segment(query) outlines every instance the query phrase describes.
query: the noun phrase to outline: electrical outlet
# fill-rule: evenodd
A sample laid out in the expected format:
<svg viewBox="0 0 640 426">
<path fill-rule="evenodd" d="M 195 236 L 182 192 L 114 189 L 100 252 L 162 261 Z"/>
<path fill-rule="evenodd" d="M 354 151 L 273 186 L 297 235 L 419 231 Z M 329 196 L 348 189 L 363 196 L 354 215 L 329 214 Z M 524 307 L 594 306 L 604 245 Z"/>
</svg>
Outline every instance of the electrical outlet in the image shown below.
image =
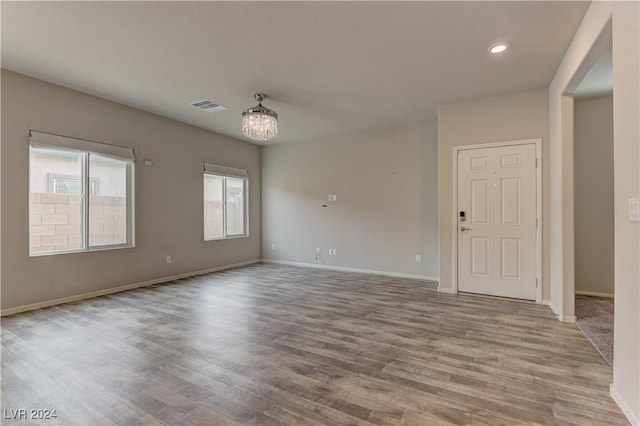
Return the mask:
<svg viewBox="0 0 640 426">
<path fill-rule="evenodd" d="M 321 252 L 321 248 L 317 247 L 315 252 L 316 254 L 320 254 Z"/>
<path fill-rule="evenodd" d="M 418 253 L 415 257 L 415 261 L 418 263 L 421 263 L 422 261 L 422 256 L 419 254 Z"/>
<path fill-rule="evenodd" d="M 172 257 L 171 255 L 167 255 L 165 259 L 166 264 L 171 264 L 172 262 Z"/>
<path fill-rule="evenodd" d="M 337 201 L 337 195 L 335 194 L 333 194 L 332 199 L 332 201 L 335 201 L 333 202 Z"/>
<path fill-rule="evenodd" d="M 273 242 L 271 245 L 271 249 L 272 251 L 276 249 L 276 246 Z"/>
<path fill-rule="evenodd" d="M 337 250 L 335 247 L 333 250 L 333 255 L 336 256 L 337 254 Z"/>
</svg>

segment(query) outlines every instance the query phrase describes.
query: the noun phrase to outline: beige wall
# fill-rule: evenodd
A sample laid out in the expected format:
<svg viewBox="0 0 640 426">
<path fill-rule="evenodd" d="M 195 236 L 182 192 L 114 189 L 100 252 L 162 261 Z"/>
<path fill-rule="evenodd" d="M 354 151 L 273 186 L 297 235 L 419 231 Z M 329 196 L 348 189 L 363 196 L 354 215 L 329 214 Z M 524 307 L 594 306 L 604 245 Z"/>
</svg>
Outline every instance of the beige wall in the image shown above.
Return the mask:
<svg viewBox="0 0 640 426">
<path fill-rule="evenodd" d="M 2 195 L 2 310 L 10 308 L 62 298 L 260 258 L 260 154 L 258 146 L 212 133 L 148 113 L 8 71 L 2 69 L 2 143 L 1 147 Z M 29 257 L 28 131 L 24 128 L 27 122 L 32 129 L 136 148 L 135 190 L 136 248 L 38 257 Z M 203 161 L 249 170 L 250 179 L 250 238 L 203 242 Z M 143 159 L 153 159 L 153 167 L 144 167 Z M 165 264 L 165 255 L 173 256 L 173 264 Z"/>
<path fill-rule="evenodd" d="M 613 53 L 614 208 L 614 281 L 615 303 L 613 380 L 611 395 L 634 425 L 640 423 L 640 291 L 640 224 L 629 221 L 627 214 L 628 199 L 640 197 L 640 102 L 640 91 L 638 75 L 640 75 L 640 5 L 636 2 L 603 2 L 591 4 L 558 69 L 549 89 L 550 127 L 550 145 L 558 161 L 552 164 L 551 186 L 562 193 L 552 197 L 552 209 L 555 226 L 551 249 L 553 257 L 558 255 L 563 260 L 553 268 L 551 280 L 553 301 L 562 316 L 572 316 L 574 307 L 574 283 L 566 278 L 565 271 L 574 269 L 570 256 L 561 257 L 566 252 L 572 256 L 573 233 L 572 218 L 573 177 L 563 172 L 573 166 L 573 138 L 567 138 L 566 128 L 573 128 L 572 111 L 563 107 L 567 93 L 574 89 L 599 54 L 598 47 L 608 45 L 609 40 L 599 37 L 610 30 Z"/>
<path fill-rule="evenodd" d="M 575 291 L 608 294 L 614 294 L 614 237 L 613 126 L 613 99 L 611 95 L 584 99 L 574 99 L 574 141 L 575 217 L 574 221 L 575 237 Z"/>
<path fill-rule="evenodd" d="M 441 289 L 453 289 L 453 254 L 452 227 L 456 219 L 456 213 L 452 209 L 452 197 L 455 192 L 453 186 L 453 147 L 457 146 L 538 138 L 542 138 L 543 164 L 543 224 L 548 223 L 548 184 L 549 178 L 548 155 L 548 103 L 546 90 L 541 89 L 502 96 L 472 100 L 439 106 L 438 172 L 438 190 L 440 267 Z M 549 253 L 548 248 L 548 227 L 543 226 L 543 300 L 548 298 Z"/>
<path fill-rule="evenodd" d="M 274 145 L 262 147 L 263 235 L 263 258 L 313 264 L 316 246 L 322 249 L 320 264 L 342 267 L 422 276 L 437 277 L 437 222 L 436 193 L 437 123 L 431 122 L 396 129 L 356 134 L 304 143 Z M 337 248 L 337 256 L 328 256 L 328 248 Z M 337 201 L 328 201 L 328 194 L 337 194 Z M 423 256 L 422 263 L 415 263 L 416 253 Z"/>
</svg>

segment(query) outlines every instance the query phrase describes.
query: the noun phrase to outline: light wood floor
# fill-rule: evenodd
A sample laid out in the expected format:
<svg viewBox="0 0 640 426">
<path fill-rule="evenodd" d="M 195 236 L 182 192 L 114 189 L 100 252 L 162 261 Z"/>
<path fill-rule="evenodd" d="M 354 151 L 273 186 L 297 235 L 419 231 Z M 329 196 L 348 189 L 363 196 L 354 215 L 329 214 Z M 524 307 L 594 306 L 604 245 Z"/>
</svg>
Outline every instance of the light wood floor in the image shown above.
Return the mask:
<svg viewBox="0 0 640 426">
<path fill-rule="evenodd" d="M 56 421 L 18 421 L 14 424 L 160 424 L 177 425 L 200 424 L 285 424 L 336 425 L 357 424 L 468 425 L 566 424 L 587 425 L 628 424 L 608 393 L 612 372 L 575 326 L 557 321 L 547 306 L 476 296 L 439 294 L 429 282 L 274 265 L 256 265 L 12 316 L 2 319 L 2 408 L 7 409 L 56 409 Z"/>
</svg>

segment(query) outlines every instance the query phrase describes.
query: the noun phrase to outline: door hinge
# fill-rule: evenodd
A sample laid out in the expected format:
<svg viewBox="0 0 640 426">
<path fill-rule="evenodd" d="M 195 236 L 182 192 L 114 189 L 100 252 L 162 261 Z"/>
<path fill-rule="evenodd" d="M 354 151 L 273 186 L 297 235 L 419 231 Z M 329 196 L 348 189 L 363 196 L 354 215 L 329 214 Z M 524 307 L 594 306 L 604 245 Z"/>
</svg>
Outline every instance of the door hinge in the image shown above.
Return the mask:
<svg viewBox="0 0 640 426">
<path fill-rule="evenodd" d="M 538 158 L 535 159 L 535 165 L 537 169 L 538 166 Z"/>
<path fill-rule="evenodd" d="M 535 281 L 535 287 L 538 288 L 538 278 L 536 278 Z"/>
<path fill-rule="evenodd" d="M 538 228 L 538 218 L 536 218 L 536 228 Z"/>
</svg>

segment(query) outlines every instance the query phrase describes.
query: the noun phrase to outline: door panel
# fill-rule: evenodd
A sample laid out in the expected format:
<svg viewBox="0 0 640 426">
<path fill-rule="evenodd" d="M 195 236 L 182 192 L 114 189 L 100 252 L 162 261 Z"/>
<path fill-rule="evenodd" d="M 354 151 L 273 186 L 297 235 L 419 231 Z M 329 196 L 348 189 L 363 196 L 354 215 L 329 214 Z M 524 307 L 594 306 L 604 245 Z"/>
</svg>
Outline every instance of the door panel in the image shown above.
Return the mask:
<svg viewBox="0 0 640 426">
<path fill-rule="evenodd" d="M 488 264 L 488 239 L 483 237 L 471 237 L 472 250 L 471 261 L 472 262 L 471 273 L 474 276 L 488 276 L 489 267 Z"/>
<path fill-rule="evenodd" d="M 520 178 L 508 178 L 501 180 L 501 188 L 502 220 L 502 225 L 520 225 Z"/>
<path fill-rule="evenodd" d="M 488 157 L 476 157 L 471 159 L 471 166 L 472 170 L 487 170 L 489 165 L 489 161 Z"/>
<path fill-rule="evenodd" d="M 502 155 L 501 158 L 501 167 L 504 168 L 519 168 L 520 166 L 520 155 Z"/>
<path fill-rule="evenodd" d="M 471 223 L 476 224 L 487 224 L 489 212 L 488 211 L 489 201 L 488 197 L 489 193 L 489 182 L 486 180 L 473 180 L 471 186 L 472 184 L 471 204 L 472 202 L 471 213 Z"/>
<path fill-rule="evenodd" d="M 502 271 L 501 278 L 520 279 L 520 240 L 516 238 L 501 238 L 502 245 L 501 248 L 501 257 L 502 261 L 501 266 Z"/>
<path fill-rule="evenodd" d="M 536 296 L 536 198 L 536 151 L 535 144 L 509 146 L 458 151 L 458 212 L 465 211 L 465 221 L 458 216 L 458 287 L 459 291 L 535 300 Z"/>
</svg>

